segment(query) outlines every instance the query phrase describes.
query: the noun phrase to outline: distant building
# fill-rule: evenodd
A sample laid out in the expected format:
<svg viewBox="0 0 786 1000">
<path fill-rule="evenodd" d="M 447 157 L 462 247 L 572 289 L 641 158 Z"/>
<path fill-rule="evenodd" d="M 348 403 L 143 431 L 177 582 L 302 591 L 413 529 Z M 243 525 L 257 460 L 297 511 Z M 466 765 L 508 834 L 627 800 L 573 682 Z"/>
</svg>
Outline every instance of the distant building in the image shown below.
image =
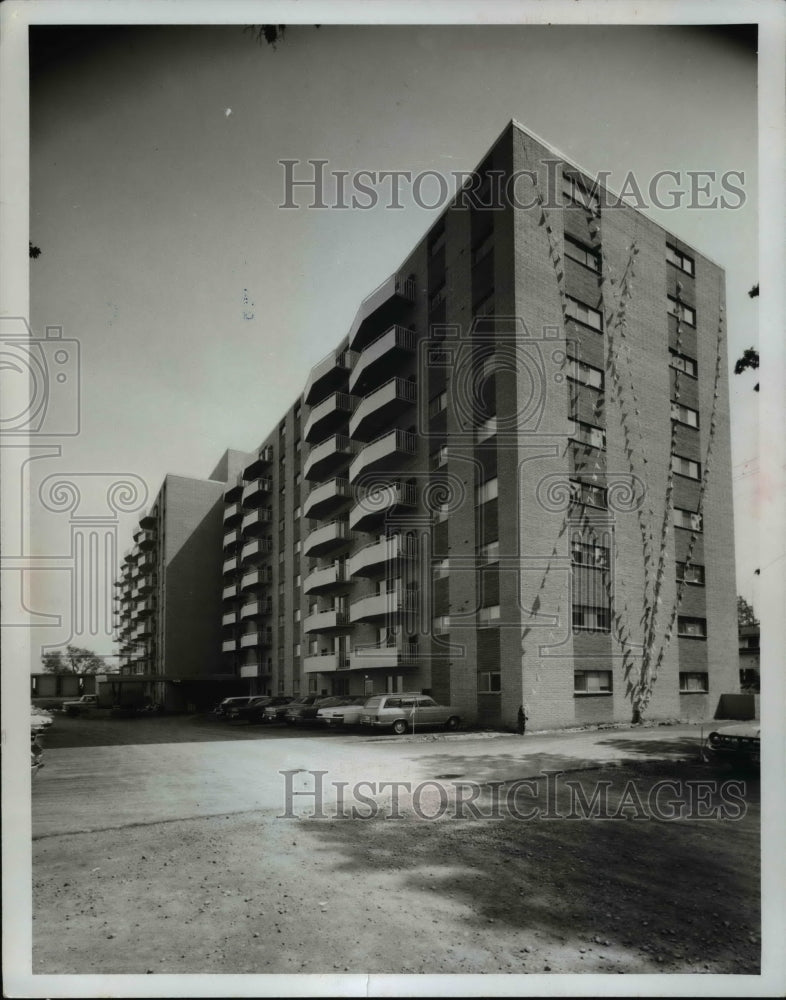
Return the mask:
<svg viewBox="0 0 786 1000">
<path fill-rule="evenodd" d="M 223 669 L 220 651 L 221 553 L 224 490 L 227 480 L 235 478 L 246 457 L 242 452 L 227 451 L 208 480 L 167 475 L 153 504 L 142 518 L 134 534 L 134 546 L 125 553 L 119 578 L 116 583 L 115 612 L 116 631 L 120 645 L 120 677 L 111 677 L 117 688 L 124 677 L 135 689 L 143 681 L 152 700 L 168 709 L 205 708 L 237 687 L 234 676 Z"/>
</svg>

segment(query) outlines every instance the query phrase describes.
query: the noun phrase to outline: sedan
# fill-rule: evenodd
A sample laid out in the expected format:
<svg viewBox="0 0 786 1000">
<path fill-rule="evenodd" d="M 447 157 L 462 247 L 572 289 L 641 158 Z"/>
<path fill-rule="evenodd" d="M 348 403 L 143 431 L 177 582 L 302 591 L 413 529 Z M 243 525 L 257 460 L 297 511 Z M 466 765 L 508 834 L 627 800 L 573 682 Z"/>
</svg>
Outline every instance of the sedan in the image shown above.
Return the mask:
<svg viewBox="0 0 786 1000">
<path fill-rule="evenodd" d="M 248 704 L 249 701 L 253 700 L 253 696 L 243 696 L 241 697 L 229 697 L 224 699 L 215 707 L 213 711 L 216 716 L 226 718 L 230 709 L 243 705 Z"/>
<path fill-rule="evenodd" d="M 733 764 L 756 767 L 760 766 L 760 722 L 756 721 L 742 722 L 726 726 L 710 733 L 703 748 L 703 758 L 708 761 L 724 761 Z"/>
<path fill-rule="evenodd" d="M 284 714 L 284 721 L 289 725 L 296 725 L 315 720 L 319 709 L 324 707 L 337 706 L 351 703 L 354 699 L 349 696 L 328 696 L 308 695 L 301 698 L 292 703 Z"/>
<path fill-rule="evenodd" d="M 332 727 L 345 726 L 355 726 L 360 724 L 360 718 L 367 700 L 367 696 L 358 696 L 349 704 L 327 707 L 319 706 L 316 717 L 318 722 Z"/>
</svg>

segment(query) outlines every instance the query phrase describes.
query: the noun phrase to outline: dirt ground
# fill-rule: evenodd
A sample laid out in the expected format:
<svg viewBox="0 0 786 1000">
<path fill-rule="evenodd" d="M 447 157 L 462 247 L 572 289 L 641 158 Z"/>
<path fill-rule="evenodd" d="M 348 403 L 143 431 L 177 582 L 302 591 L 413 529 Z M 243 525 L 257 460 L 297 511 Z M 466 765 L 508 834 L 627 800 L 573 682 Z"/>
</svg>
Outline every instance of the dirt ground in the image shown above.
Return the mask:
<svg viewBox="0 0 786 1000">
<path fill-rule="evenodd" d="M 503 810 L 503 818 L 456 818 L 452 808 L 440 819 L 419 818 L 405 795 L 399 819 L 390 818 L 389 800 L 375 819 L 280 819 L 267 812 L 161 822 L 119 829 L 45 837 L 34 842 L 34 973 L 442 973 L 643 972 L 758 973 L 760 962 L 759 885 L 759 785 L 746 775 L 742 818 L 633 819 L 626 809 L 612 819 L 570 819 L 569 789 L 560 785 L 551 807 L 562 818 L 517 820 Z M 644 799 L 659 778 L 682 779 L 681 801 L 689 801 L 688 781 L 727 778 L 696 763 L 646 762 L 573 774 L 589 798 L 598 781 L 611 781 L 608 812 L 615 814 L 631 781 Z M 436 815 L 433 796 L 420 812 Z"/>
</svg>

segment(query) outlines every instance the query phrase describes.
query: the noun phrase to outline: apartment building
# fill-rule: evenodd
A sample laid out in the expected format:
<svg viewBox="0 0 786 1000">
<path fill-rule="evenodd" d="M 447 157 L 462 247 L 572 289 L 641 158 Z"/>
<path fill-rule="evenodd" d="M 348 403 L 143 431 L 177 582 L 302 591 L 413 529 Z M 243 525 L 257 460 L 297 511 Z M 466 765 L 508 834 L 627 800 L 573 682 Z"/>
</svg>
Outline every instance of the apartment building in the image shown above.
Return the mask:
<svg viewBox="0 0 786 1000">
<path fill-rule="evenodd" d="M 344 339 L 311 372 L 300 396 L 224 491 L 221 634 L 222 669 L 242 679 L 250 693 L 366 693 L 418 689 L 457 706 L 467 721 L 514 728 L 523 707 L 532 729 L 631 719 L 637 689 L 652 689 L 639 704 L 650 719 L 711 717 L 721 694 L 738 691 L 728 392 L 723 325 L 724 273 L 715 263 L 594 183 L 591 177 L 512 121 L 480 164 L 474 197 L 450 204 L 394 274 L 363 301 Z M 514 176 L 516 199 L 500 194 Z"/>
<path fill-rule="evenodd" d="M 227 451 L 207 480 L 167 474 L 152 506 L 145 512 L 133 534 L 134 545 L 124 555 L 120 572 L 115 585 L 115 623 L 120 656 L 120 676 L 111 678 L 114 686 L 145 690 L 154 702 L 171 710 L 210 707 L 222 696 L 243 692 L 232 672 L 224 671 L 220 651 L 221 573 L 221 541 L 223 533 L 224 491 L 228 478 L 234 480 L 246 461 L 244 452 Z"/>
</svg>

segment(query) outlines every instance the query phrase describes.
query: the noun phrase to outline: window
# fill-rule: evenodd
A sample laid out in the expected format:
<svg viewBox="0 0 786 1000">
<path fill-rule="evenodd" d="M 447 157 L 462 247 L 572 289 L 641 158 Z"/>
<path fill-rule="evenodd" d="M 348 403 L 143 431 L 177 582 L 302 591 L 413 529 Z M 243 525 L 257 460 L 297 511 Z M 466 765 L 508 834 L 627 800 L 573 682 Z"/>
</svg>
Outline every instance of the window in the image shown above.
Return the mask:
<svg viewBox="0 0 786 1000">
<path fill-rule="evenodd" d="M 294 485 L 295 487 L 299 486 L 302 480 L 302 477 L 300 473 L 295 473 L 294 478 Z"/>
<path fill-rule="evenodd" d="M 293 648 L 294 656 L 295 658 L 299 658 L 301 655 L 301 643 L 296 643 Z"/>
<path fill-rule="evenodd" d="M 494 236 L 492 231 L 482 239 L 472 248 L 471 255 L 471 263 L 473 266 L 477 264 L 493 250 L 494 242 Z"/>
<path fill-rule="evenodd" d="M 667 261 L 687 274 L 693 276 L 695 267 L 693 259 L 680 251 L 676 247 L 666 244 L 666 259 Z"/>
<path fill-rule="evenodd" d="M 478 672 L 478 693 L 499 693 L 501 690 L 501 673 L 497 671 Z"/>
<path fill-rule="evenodd" d="M 698 411 L 673 401 L 671 403 L 671 420 L 697 429 L 699 425 L 699 416 Z"/>
<path fill-rule="evenodd" d="M 494 605 L 490 606 L 481 607 L 478 612 L 478 625 L 481 626 L 487 625 L 494 621 L 500 620 L 500 605 Z"/>
<path fill-rule="evenodd" d="M 574 672 L 574 694 L 610 694 L 612 691 L 612 672 L 605 670 L 579 670 Z"/>
<path fill-rule="evenodd" d="M 567 377 L 571 380 L 589 387 L 603 390 L 604 386 L 604 372 L 601 370 L 572 358 L 567 358 Z"/>
<path fill-rule="evenodd" d="M 680 693 L 704 693 L 708 692 L 708 674 L 704 672 L 680 672 L 679 677 Z"/>
<path fill-rule="evenodd" d="M 495 414 L 484 421 L 476 427 L 476 443 L 481 443 L 496 435 L 497 429 L 497 418 Z"/>
<path fill-rule="evenodd" d="M 480 505 L 498 497 L 498 478 L 494 477 L 481 484 L 476 487 L 476 505 Z"/>
<path fill-rule="evenodd" d="M 675 298 L 671 296 L 667 296 L 668 302 L 667 310 L 669 314 L 686 323 L 691 326 L 695 327 L 696 315 L 695 310 Z"/>
<path fill-rule="evenodd" d="M 447 445 L 441 445 L 437 450 L 432 453 L 430 457 L 432 469 L 438 469 L 447 464 L 448 454 L 448 449 Z"/>
<path fill-rule="evenodd" d="M 429 402 L 429 417 L 432 418 L 447 409 L 447 391 L 442 391 L 431 399 Z"/>
<path fill-rule="evenodd" d="M 678 561 L 676 565 L 676 581 L 699 586 L 705 586 L 705 566 L 689 564 Z"/>
<path fill-rule="evenodd" d="M 605 435 L 605 431 L 601 428 L 579 421 L 575 421 L 576 429 L 571 439 L 589 446 L 602 450 L 606 447 Z"/>
<path fill-rule="evenodd" d="M 687 375 L 693 378 L 697 378 L 697 361 L 675 351 L 670 350 L 670 367 Z"/>
<path fill-rule="evenodd" d="M 293 549 L 293 554 L 298 555 L 300 553 L 301 549 L 301 544 L 300 540 L 299 540 L 295 542 Z"/>
<path fill-rule="evenodd" d="M 282 437 L 286 435 L 286 424 L 282 423 L 279 428 L 279 432 Z"/>
<path fill-rule="evenodd" d="M 433 311 L 441 305 L 446 300 L 446 287 L 444 283 L 439 286 L 429 298 L 429 311 Z"/>
<path fill-rule="evenodd" d="M 682 637 L 701 638 L 706 638 L 706 619 L 678 616 L 678 635 Z"/>
<path fill-rule="evenodd" d="M 494 292 L 493 290 L 473 305 L 473 315 L 476 317 L 493 316 L 495 310 L 494 299 Z"/>
<path fill-rule="evenodd" d="M 570 296 L 566 296 L 566 311 L 569 318 L 588 326 L 598 331 L 602 332 L 603 328 L 603 318 L 601 312 L 575 299 Z"/>
<path fill-rule="evenodd" d="M 293 619 L 295 623 L 299 623 L 301 620 L 301 610 L 299 609 L 295 609 L 294 615 Z"/>
<path fill-rule="evenodd" d="M 596 272 L 600 272 L 600 259 L 595 251 L 566 235 L 564 243 L 565 256 Z"/>
<path fill-rule="evenodd" d="M 435 255 L 444 247 L 446 238 L 443 223 L 435 230 L 429 242 L 429 253 L 431 256 Z"/>
<path fill-rule="evenodd" d="M 702 532 L 702 519 L 700 514 L 683 509 L 675 507 L 673 511 L 673 520 L 674 526 L 698 532 Z"/>
<path fill-rule="evenodd" d="M 439 524 L 445 521 L 449 518 L 450 510 L 450 503 L 443 503 L 438 506 L 434 512 L 435 523 Z"/>
<path fill-rule="evenodd" d="M 499 562 L 499 540 L 495 540 L 480 547 L 478 550 L 479 563 L 483 564 L 490 564 Z"/>
<path fill-rule="evenodd" d="M 298 438 L 295 442 L 295 450 L 296 452 L 300 452 L 302 448 L 302 442 L 300 438 Z"/>
<path fill-rule="evenodd" d="M 671 455 L 671 468 L 674 473 L 683 476 L 696 480 L 700 480 L 700 463 L 677 455 Z"/>
<path fill-rule="evenodd" d="M 573 565 L 580 565 L 592 568 L 607 569 L 609 566 L 609 548 L 591 543 L 582 542 L 580 538 L 576 538 L 572 541 L 571 552 L 571 561 Z"/>
<path fill-rule="evenodd" d="M 592 212 L 597 212 L 599 209 L 599 199 L 597 193 L 588 191 L 574 176 L 563 175 L 563 194 L 573 204 L 584 208 Z"/>
<path fill-rule="evenodd" d="M 575 480 L 570 480 L 570 484 L 571 500 L 573 504 L 583 504 L 602 509 L 607 509 L 607 492 L 605 488 L 586 482 Z"/>
<path fill-rule="evenodd" d="M 574 604 L 572 608 L 572 623 L 574 631 L 579 630 L 606 632 L 610 631 L 610 612 L 608 608 L 586 605 Z"/>
<path fill-rule="evenodd" d="M 432 618 L 432 635 L 439 635 L 449 633 L 450 623 L 450 615 L 443 615 Z"/>
<path fill-rule="evenodd" d="M 297 588 L 301 586 L 301 574 L 298 572 L 295 576 L 293 584 L 295 588 Z"/>
<path fill-rule="evenodd" d="M 449 575 L 449 558 L 444 558 L 433 564 L 433 579 L 435 580 L 444 578 Z"/>
</svg>

